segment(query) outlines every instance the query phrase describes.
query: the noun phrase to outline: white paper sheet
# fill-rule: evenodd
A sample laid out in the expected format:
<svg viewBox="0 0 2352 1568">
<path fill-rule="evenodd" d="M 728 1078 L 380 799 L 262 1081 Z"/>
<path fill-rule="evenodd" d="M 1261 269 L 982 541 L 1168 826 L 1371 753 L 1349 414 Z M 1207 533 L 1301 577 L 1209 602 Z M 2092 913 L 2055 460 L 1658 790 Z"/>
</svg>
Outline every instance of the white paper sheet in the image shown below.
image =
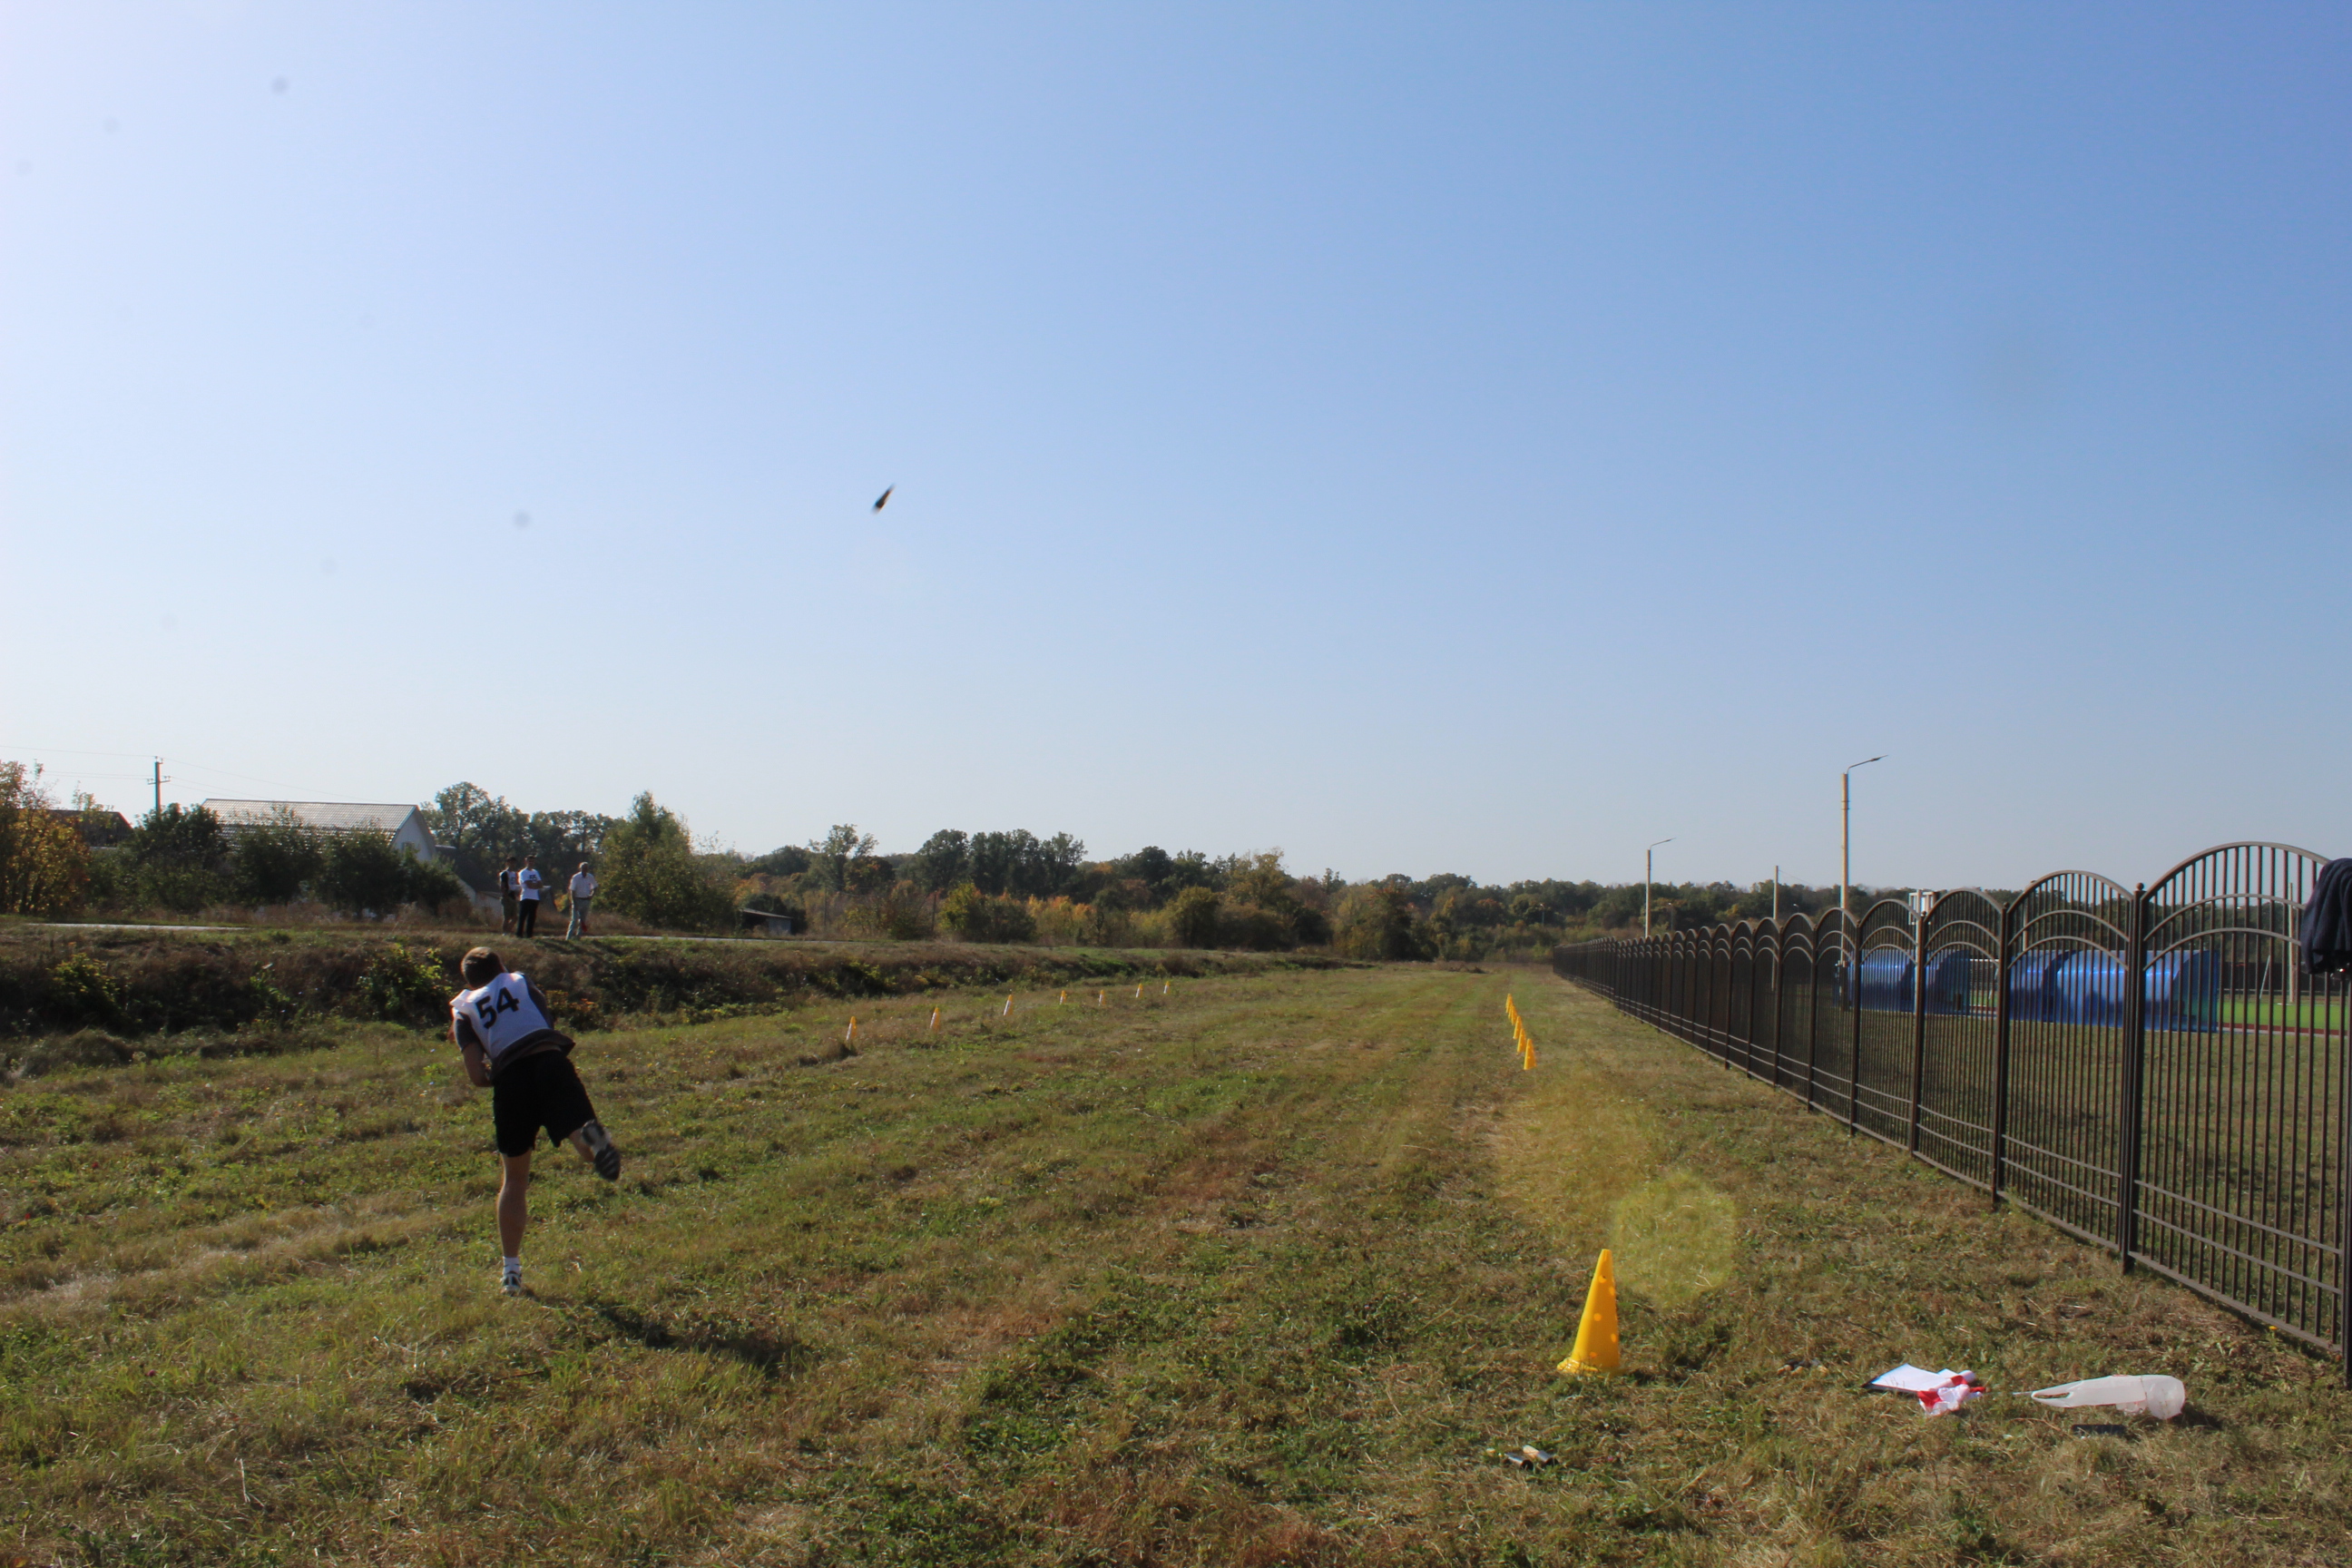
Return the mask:
<svg viewBox="0 0 2352 1568">
<path fill-rule="evenodd" d="M 1961 1373 L 1949 1369 L 1932 1373 L 1906 1363 L 1874 1379 L 1869 1386 L 1916 1394 L 1941 1386 Z"/>
</svg>

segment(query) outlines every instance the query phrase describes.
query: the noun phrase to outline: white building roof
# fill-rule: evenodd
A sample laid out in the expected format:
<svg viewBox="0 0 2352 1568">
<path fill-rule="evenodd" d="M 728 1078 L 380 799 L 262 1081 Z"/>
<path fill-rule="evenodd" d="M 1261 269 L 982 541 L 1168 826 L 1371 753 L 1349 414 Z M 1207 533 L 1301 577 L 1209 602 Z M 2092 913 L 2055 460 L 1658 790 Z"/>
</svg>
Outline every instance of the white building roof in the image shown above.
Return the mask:
<svg viewBox="0 0 2352 1568">
<path fill-rule="evenodd" d="M 202 803 L 227 826 L 268 822 L 280 810 L 289 811 L 300 825 L 322 831 L 372 831 L 395 835 L 420 813 L 414 804 L 332 803 L 213 798 Z"/>
</svg>

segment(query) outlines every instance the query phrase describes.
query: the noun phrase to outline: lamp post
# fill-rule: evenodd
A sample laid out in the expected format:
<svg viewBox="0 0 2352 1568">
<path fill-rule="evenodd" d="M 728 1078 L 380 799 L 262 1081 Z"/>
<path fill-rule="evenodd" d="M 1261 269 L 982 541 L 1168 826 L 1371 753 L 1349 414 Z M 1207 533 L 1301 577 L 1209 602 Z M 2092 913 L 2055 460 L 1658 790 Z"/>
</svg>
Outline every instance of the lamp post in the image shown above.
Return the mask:
<svg viewBox="0 0 2352 1568">
<path fill-rule="evenodd" d="M 1675 841 L 1671 837 L 1655 842 L 1645 847 L 1644 856 L 1644 892 L 1643 929 L 1644 939 L 1651 935 L 1651 890 L 1653 862 L 1653 852 L 1655 847 Z"/>
<path fill-rule="evenodd" d="M 1885 759 L 1882 754 L 1847 765 L 1841 774 L 1842 805 L 1841 846 L 1841 898 L 1840 904 L 1842 942 L 1850 925 L 1850 827 L 1851 807 L 1850 775 L 1854 769 Z"/>
</svg>

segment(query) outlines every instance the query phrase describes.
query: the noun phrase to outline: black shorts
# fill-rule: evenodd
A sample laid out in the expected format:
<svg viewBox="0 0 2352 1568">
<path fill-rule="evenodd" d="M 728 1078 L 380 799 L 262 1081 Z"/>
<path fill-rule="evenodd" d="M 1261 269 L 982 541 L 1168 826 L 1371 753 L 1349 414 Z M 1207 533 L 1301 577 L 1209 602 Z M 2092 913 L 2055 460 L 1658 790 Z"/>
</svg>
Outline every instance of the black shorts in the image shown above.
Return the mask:
<svg viewBox="0 0 2352 1568">
<path fill-rule="evenodd" d="M 594 1118 L 594 1110 L 567 1055 L 549 1049 L 517 1061 L 498 1075 L 492 1086 L 495 1136 L 499 1153 L 510 1158 L 530 1152 L 543 1127 L 552 1145 L 560 1149 L 567 1137 Z"/>
</svg>

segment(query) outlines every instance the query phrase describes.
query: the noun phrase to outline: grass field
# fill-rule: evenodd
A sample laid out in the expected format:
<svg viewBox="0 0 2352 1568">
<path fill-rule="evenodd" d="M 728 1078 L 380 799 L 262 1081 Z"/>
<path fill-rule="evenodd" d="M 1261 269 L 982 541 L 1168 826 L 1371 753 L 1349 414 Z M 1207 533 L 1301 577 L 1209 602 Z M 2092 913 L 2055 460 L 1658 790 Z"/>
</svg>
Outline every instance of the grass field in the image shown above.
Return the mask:
<svg viewBox="0 0 2352 1568">
<path fill-rule="evenodd" d="M 2331 1033 L 2340 1032 L 2344 1024 L 2344 1003 L 2323 996 L 2300 998 L 2291 1005 L 2283 997 L 2230 995 L 2220 999 L 2219 1019 L 2222 1024 L 2263 1027 L 2281 1027 Z"/>
<path fill-rule="evenodd" d="M 0 1560 L 40 1563 L 2339 1563 L 2352 1529 L 2352 1408 L 2333 1368 L 2011 1214 L 1542 976 L 1400 967 L 1192 980 L 1108 996 L 941 994 L 860 1005 L 857 1055 L 836 1056 L 849 1007 L 585 1036 L 577 1060 L 630 1162 L 617 1189 L 543 1153 L 524 1299 L 497 1296 L 488 1107 L 443 1047 L 392 1026 L 355 1027 L 331 1050 L 64 1072 L 0 1088 Z M 1901 1360 L 1972 1367 L 2003 1389 L 2116 1372 L 2173 1372 L 2189 1385 L 2186 1417 L 2084 1441 L 2063 1417 L 2007 1398 L 1936 1421 L 1858 1384 Z M 1617 1248 L 1630 1373 L 1612 1381 L 1557 1377 L 1595 1250 Z M 1509 988 L 1531 1021 L 1540 1059 L 1519 1073 L 1501 1009 Z M 1559 1457 L 1529 1476 L 1493 1454 L 1526 1441 Z"/>
</svg>

